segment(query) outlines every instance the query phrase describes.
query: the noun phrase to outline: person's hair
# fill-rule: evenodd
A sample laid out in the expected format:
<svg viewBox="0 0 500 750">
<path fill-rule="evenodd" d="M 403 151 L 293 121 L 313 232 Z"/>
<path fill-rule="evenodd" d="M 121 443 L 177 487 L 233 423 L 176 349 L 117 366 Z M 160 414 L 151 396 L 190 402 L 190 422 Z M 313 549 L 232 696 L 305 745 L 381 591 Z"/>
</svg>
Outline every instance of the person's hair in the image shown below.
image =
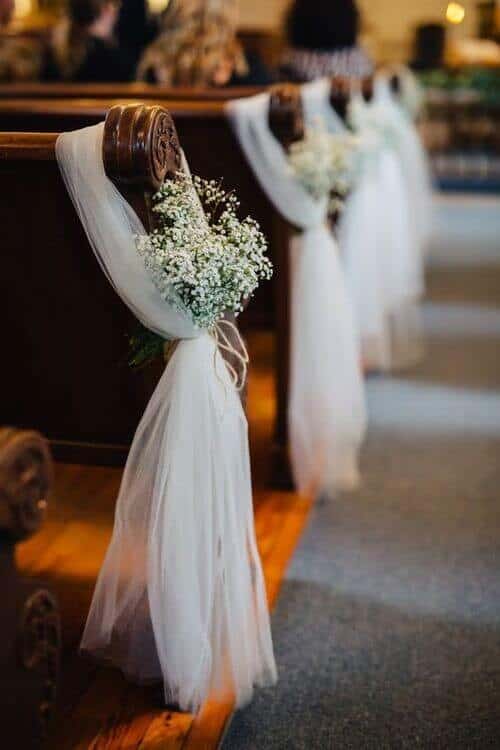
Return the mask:
<svg viewBox="0 0 500 750">
<path fill-rule="evenodd" d="M 241 75 L 247 73 L 247 65 L 242 48 L 236 37 L 236 13 L 234 0 L 171 0 L 163 20 L 163 31 L 159 36 L 146 50 L 138 66 L 137 78 L 149 80 L 152 78 L 167 85 L 202 86 L 213 86 L 216 73 L 222 61 L 226 60 L 234 71 Z"/>
<path fill-rule="evenodd" d="M 99 17 L 110 0 L 69 0 L 68 4 L 67 18 L 55 30 L 52 41 L 52 47 L 56 63 L 63 78 L 70 78 L 81 65 L 87 53 L 88 41 L 88 29 Z"/>
<path fill-rule="evenodd" d="M 359 30 L 360 18 L 358 8 L 355 0 L 294 0 L 286 18 L 286 30 L 289 44 L 293 47 L 321 51 L 330 51 L 353 46 L 356 42 Z"/>
</svg>

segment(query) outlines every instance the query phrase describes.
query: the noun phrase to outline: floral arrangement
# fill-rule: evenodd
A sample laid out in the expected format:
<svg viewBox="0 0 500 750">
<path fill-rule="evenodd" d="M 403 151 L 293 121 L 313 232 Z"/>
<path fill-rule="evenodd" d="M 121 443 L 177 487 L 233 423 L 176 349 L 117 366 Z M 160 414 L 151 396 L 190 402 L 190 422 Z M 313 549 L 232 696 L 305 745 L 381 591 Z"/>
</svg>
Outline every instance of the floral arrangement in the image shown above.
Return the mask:
<svg viewBox="0 0 500 750">
<path fill-rule="evenodd" d="M 190 315 L 195 325 L 202 329 L 212 328 L 228 311 L 237 314 L 243 310 L 243 302 L 251 296 L 261 280 L 271 278 L 272 265 L 266 254 L 267 243 L 256 221 L 249 217 L 242 220 L 237 215 L 239 203 L 235 195 L 224 191 L 219 182 L 179 173 L 177 179 L 165 181 L 153 199 L 153 211 L 157 219 L 156 228 L 150 233 L 136 238 L 137 248 L 154 284 L 165 300 L 181 311 Z M 136 331 L 131 340 L 132 353 L 130 364 L 135 367 L 145 364 L 161 351 L 160 343 L 153 334 L 146 335 Z"/>
<path fill-rule="evenodd" d="M 357 133 L 358 151 L 353 170 L 357 178 L 366 164 L 365 158 L 373 160 L 377 158 L 381 147 L 389 147 L 394 150 L 403 147 L 401 139 L 402 132 L 399 120 L 395 118 L 391 109 L 382 104 L 375 102 L 368 104 L 361 100 L 354 99 L 350 104 L 348 112 L 348 120 L 350 127 Z"/>
<path fill-rule="evenodd" d="M 309 194 L 317 200 L 329 199 L 329 210 L 338 210 L 342 205 L 347 192 L 351 189 L 353 180 L 353 158 L 357 145 L 356 138 L 350 134 L 332 134 L 326 131 L 320 121 L 317 127 L 307 129 L 303 139 L 292 144 L 289 151 L 288 160 L 291 171 L 295 177 Z"/>
</svg>

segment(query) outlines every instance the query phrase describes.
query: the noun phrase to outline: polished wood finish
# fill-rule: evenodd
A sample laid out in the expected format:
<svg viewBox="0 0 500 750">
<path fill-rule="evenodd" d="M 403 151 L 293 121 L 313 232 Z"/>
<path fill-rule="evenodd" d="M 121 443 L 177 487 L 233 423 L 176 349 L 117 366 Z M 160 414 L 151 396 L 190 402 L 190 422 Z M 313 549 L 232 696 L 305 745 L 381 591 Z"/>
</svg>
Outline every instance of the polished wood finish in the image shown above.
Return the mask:
<svg viewBox="0 0 500 750">
<path fill-rule="evenodd" d="M 181 149 L 173 120 L 168 111 L 158 105 L 149 106 L 129 104 L 113 106 L 108 112 L 105 121 L 103 144 L 103 160 L 106 173 L 111 180 L 118 183 L 136 187 L 143 191 L 157 191 L 166 178 L 174 179 L 181 167 Z"/>
<path fill-rule="evenodd" d="M 22 424 L 35 424 L 51 437 L 58 457 L 67 460 L 118 463 L 124 460 L 131 434 L 145 404 L 143 393 L 149 393 L 144 374 L 131 373 L 116 364 L 125 362 L 127 351 L 125 332 L 132 326 L 131 317 L 118 300 L 110 301 L 112 293 L 90 253 L 53 161 L 56 135 L 44 132 L 37 135 L 20 132 L 18 136 L 11 133 L 0 133 L 0 185 L 5 178 L 11 184 L 20 206 L 26 190 L 36 190 L 37 199 L 32 208 L 33 223 L 56 230 L 51 239 L 51 266 L 64 284 L 57 290 L 70 309 L 70 316 L 61 317 L 59 302 L 53 291 L 48 295 L 50 311 L 42 311 L 41 320 L 45 320 L 45 333 L 36 338 L 28 331 L 29 347 L 46 361 L 59 362 L 61 341 L 67 349 L 63 367 L 74 383 L 85 382 L 77 389 L 84 403 L 72 406 L 82 410 L 78 441 L 80 453 L 75 454 L 73 443 L 64 432 L 58 431 L 57 413 L 66 421 L 68 414 L 66 405 L 57 406 L 68 391 L 68 385 L 54 394 L 55 411 L 38 421 L 34 411 L 18 414 Z M 288 282 L 287 227 L 262 192 L 233 134 L 221 102 L 176 102 L 170 110 L 193 172 L 210 179 L 224 178 L 225 189 L 236 191 L 240 199 L 242 212 L 255 217 L 271 242 L 270 253 L 277 269 L 272 284 L 263 284 L 240 319 L 243 329 L 279 326 L 281 331 L 277 356 L 277 403 L 276 482 L 281 486 L 290 486 L 287 453 L 287 420 Z M 59 100 L 42 102 L 0 102 L 0 128 L 8 125 L 56 132 L 85 126 L 103 120 L 112 102 L 96 101 L 68 102 Z M 49 279 L 45 256 L 36 253 L 40 234 L 32 232 L 32 225 L 20 225 L 5 204 L 0 210 L 0 219 L 6 228 L 6 246 L 20 249 L 10 254 L 10 268 L 5 280 L 7 309 L 19 309 L 12 298 L 17 280 L 17 260 L 22 249 L 31 248 L 36 277 Z M 119 187 L 146 223 L 147 206 L 142 189 L 132 195 L 123 180 Z M 285 135 L 284 122 L 297 134 L 297 121 L 290 117 L 289 96 L 285 114 L 274 104 L 271 118 Z M 56 321 L 47 350 L 38 354 L 39 341 L 46 339 L 54 317 Z M 92 330 L 103 330 L 94 343 L 92 359 L 81 358 L 81 351 L 91 352 Z M 97 421 L 90 423 L 91 392 L 96 395 Z M 14 404 L 7 404 L 4 419 L 16 421 Z M 28 311 L 33 305 L 33 294 L 26 288 L 24 306 Z M 87 305 L 95 283 L 98 291 L 90 310 Z M 31 375 L 23 373 L 23 387 L 30 387 Z M 78 289 L 67 288 L 68 279 L 77 279 Z M 128 406 L 110 420 L 122 401 Z M 15 368 L 8 368 L 8 377 L 15 382 Z M 67 246 L 81 249 L 68 255 Z M 84 265 L 77 273 L 75 263 Z M 13 352 L 19 343 L 12 340 Z M 110 404 L 104 394 L 110 392 Z M 110 321 L 109 309 L 115 310 Z"/>
<path fill-rule="evenodd" d="M 30 536 L 40 529 L 45 516 L 46 498 L 51 484 L 52 474 L 52 464 L 47 442 L 37 433 L 32 431 L 21 431 L 14 428 L 1 428 L 0 433 L 0 534 L 12 541 L 18 541 Z"/>
<path fill-rule="evenodd" d="M 15 161 L 21 160 L 48 161 L 53 161 L 55 157 L 55 144 L 57 139 L 58 133 L 49 133 L 51 132 L 39 133 L 8 132 L 0 134 L 0 161 L 6 161 L 10 160 Z"/>
<path fill-rule="evenodd" d="M 156 381 L 155 375 L 149 372 L 132 372 L 126 364 L 128 353 L 127 333 L 135 324 L 133 316 L 119 299 L 97 264 L 61 179 L 54 157 L 55 135 L 20 135 L 16 154 L 15 135 L 0 135 L 0 182 L 10 194 L 12 202 L 3 201 L 0 206 L 0 222 L 3 228 L 4 268 L 0 281 L 0 298 L 9 322 L 4 334 L 5 353 L 0 418 L 3 422 L 40 428 L 50 439 L 55 453 L 60 459 L 123 464 L 131 440 Z M 126 162 L 122 148 L 120 166 L 129 170 L 112 176 L 119 185 L 123 182 L 135 201 L 134 205 L 146 222 L 145 186 L 156 186 L 161 176 L 178 163 L 180 145 L 172 146 L 174 131 L 170 131 L 171 141 L 165 141 L 165 128 L 173 123 L 154 106 L 137 105 L 126 110 L 141 132 L 132 142 L 130 160 Z M 115 133 L 110 119 L 104 140 L 105 153 L 111 155 Z M 28 205 L 30 221 L 24 221 L 12 207 Z M 131 179 L 130 165 L 138 174 L 134 185 Z"/>
<path fill-rule="evenodd" d="M 280 84 L 272 87 L 271 91 L 269 121 L 271 131 L 286 150 L 293 142 L 303 138 L 304 132 L 304 120 L 301 101 L 300 86 L 293 84 Z"/>
<path fill-rule="evenodd" d="M 226 87 L 222 88 L 188 87 L 174 87 L 138 82 L 124 83 L 48 83 L 26 82 L 28 83 L 8 83 L 0 84 L 0 99 L 7 99 L 101 99 L 132 100 L 154 102 L 166 100 L 224 101 L 251 96 L 264 91 L 265 87 Z"/>
<path fill-rule="evenodd" d="M 39 748 L 48 731 L 54 714 L 57 696 L 60 654 L 60 624 L 58 604 L 51 591 L 41 582 L 21 575 L 15 563 L 16 542 L 30 538 L 43 527 L 47 506 L 47 498 L 52 485 L 53 469 L 47 443 L 38 433 L 3 427 L 0 431 L 0 577 L 2 584 L 2 616 L 0 620 L 0 714 L 2 729 L 2 745 L 6 747 L 19 747 L 28 750 Z"/>
<path fill-rule="evenodd" d="M 339 76 L 332 77 L 331 86 L 330 101 L 333 108 L 340 116 L 343 120 L 347 120 L 349 100 L 354 87 L 358 87 L 366 101 L 370 101 L 373 96 L 373 90 L 374 80 L 372 76 L 355 81 L 351 79 Z"/>
<path fill-rule="evenodd" d="M 275 302 L 276 328 L 279 333 L 276 342 L 276 377 L 278 385 L 276 392 L 277 408 L 273 448 L 273 485 L 285 489 L 292 489 L 293 484 L 289 453 L 288 426 L 288 409 L 290 370 L 289 364 L 291 339 L 290 334 L 291 317 L 290 312 L 290 276 L 289 249 L 291 236 L 295 230 L 283 217 L 278 216 L 273 226 L 273 237 L 278 273 L 274 286 Z M 286 151 L 292 144 L 304 136 L 304 119 L 299 85 L 282 84 L 274 87 L 271 95 L 269 119 L 270 129 Z"/>
</svg>

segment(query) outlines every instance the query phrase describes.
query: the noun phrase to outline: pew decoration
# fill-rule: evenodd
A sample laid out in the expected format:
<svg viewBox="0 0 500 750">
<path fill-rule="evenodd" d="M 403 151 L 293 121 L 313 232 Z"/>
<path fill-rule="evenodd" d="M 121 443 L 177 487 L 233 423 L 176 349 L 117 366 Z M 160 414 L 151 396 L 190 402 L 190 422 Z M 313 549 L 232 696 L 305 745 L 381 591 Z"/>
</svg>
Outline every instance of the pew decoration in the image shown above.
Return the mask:
<svg viewBox="0 0 500 750">
<path fill-rule="evenodd" d="M 328 132 L 324 125 L 322 120 L 318 118 L 311 127 L 307 127 L 304 138 L 291 144 L 288 155 L 288 159 L 293 176 L 312 197 L 317 200 L 329 198 L 329 213 L 337 212 L 342 209 L 345 197 L 351 188 L 354 172 L 356 139 L 347 133 L 341 134 L 333 134 Z"/>
<path fill-rule="evenodd" d="M 431 186 L 426 156 L 415 127 L 390 88 L 386 74 L 377 76 L 372 86 L 373 96 L 368 103 L 361 94 L 362 82 L 351 88 L 351 95 L 342 93 L 343 101 L 347 101 L 348 121 L 357 138 L 351 166 L 351 193 L 347 196 L 345 212 L 340 217 L 338 234 L 359 330 L 364 364 L 369 369 L 385 370 L 411 365 L 422 356 L 422 339 L 418 305 L 423 291 L 423 259 L 429 239 L 431 222 Z M 306 127 L 312 128 L 319 119 L 331 134 L 346 133 L 347 127 L 332 106 L 332 100 L 339 101 L 341 87 L 325 79 L 302 85 L 301 94 Z M 402 87 L 409 84 L 402 70 L 397 69 Z"/>
<path fill-rule="evenodd" d="M 425 94 L 424 89 L 417 76 L 409 67 L 403 64 L 392 64 L 384 69 L 384 74 L 390 77 L 392 88 L 396 96 L 397 100 L 408 117 L 413 121 L 417 121 L 424 110 L 425 104 Z"/>
<path fill-rule="evenodd" d="M 116 292 L 146 328 L 164 339 L 178 341 L 137 429 L 127 461 L 116 506 L 113 535 L 99 575 L 81 645 L 82 650 L 116 665 L 129 677 L 140 682 L 163 679 L 165 702 L 196 712 L 209 697 L 233 701 L 239 707 L 251 699 L 253 687 L 274 684 L 276 676 L 263 575 L 255 539 L 246 419 L 235 387 L 213 334 L 197 325 L 190 312 L 156 287 L 136 247 L 137 238 L 147 234 L 136 212 L 106 174 L 104 163 L 115 174 L 135 163 L 163 179 L 167 176 L 167 165 L 180 150 L 171 117 L 162 108 L 134 105 L 112 108 L 104 124 L 60 135 L 55 152 L 68 190 L 97 259 Z M 182 229 L 187 242 L 194 229 L 190 223 Z"/>
<path fill-rule="evenodd" d="M 424 288 L 423 253 L 428 231 L 430 197 L 425 170 L 416 155 L 420 146 L 412 125 L 393 98 L 386 79 L 376 78 L 372 102 L 366 102 L 359 90 L 352 93 L 347 117 L 359 140 L 355 184 L 340 220 L 338 235 L 359 331 L 364 365 L 368 369 L 387 370 L 410 366 L 420 359 L 423 350 L 419 305 Z"/>
<path fill-rule="evenodd" d="M 306 127 L 311 128 L 319 121 L 328 132 L 334 134 L 346 134 L 347 128 L 341 117 L 331 105 L 332 83 L 331 79 L 327 78 L 321 78 L 304 84 L 300 88 L 301 99 Z"/>
<path fill-rule="evenodd" d="M 138 249 L 155 284 L 164 299 L 182 312 L 189 312 L 194 323 L 200 328 L 213 328 L 227 311 L 238 313 L 243 310 L 243 302 L 253 294 L 261 279 L 271 279 L 272 267 L 266 255 L 267 243 L 256 221 L 249 217 L 240 221 L 236 213 L 239 203 L 234 193 L 226 193 L 216 181 L 179 173 L 176 180 L 166 180 L 156 195 L 154 209 L 160 225 L 149 234 L 138 238 Z"/>
<path fill-rule="evenodd" d="M 188 313 L 195 324 L 201 329 L 208 329 L 217 337 L 226 336 L 220 329 L 222 325 L 229 326 L 229 321 L 219 322 L 226 313 L 239 314 L 243 309 L 243 301 L 249 300 L 261 280 L 269 280 L 272 275 L 272 265 L 266 254 L 267 243 L 256 221 L 250 217 L 240 220 L 237 214 L 239 203 L 235 194 L 225 192 L 220 182 L 178 172 L 175 179 L 165 181 L 153 198 L 153 211 L 156 220 L 153 232 L 136 237 L 137 247 L 153 282 L 163 298 L 181 312 Z M 161 353 L 163 341 L 143 327 L 132 336 L 132 364 L 146 364 Z"/>
<path fill-rule="evenodd" d="M 227 105 L 228 116 L 244 153 L 262 188 L 281 216 L 298 229 L 289 244 L 291 276 L 290 300 L 291 326 L 290 377 L 288 413 L 292 470 L 297 488 L 304 492 L 333 492 L 341 488 L 354 487 L 358 480 L 358 454 L 365 427 L 365 406 L 356 334 L 349 300 L 335 242 L 327 225 L 328 213 L 328 197 L 314 198 L 292 174 L 287 154 L 269 128 L 270 94 L 264 93 L 254 97 L 233 101 Z"/>
</svg>

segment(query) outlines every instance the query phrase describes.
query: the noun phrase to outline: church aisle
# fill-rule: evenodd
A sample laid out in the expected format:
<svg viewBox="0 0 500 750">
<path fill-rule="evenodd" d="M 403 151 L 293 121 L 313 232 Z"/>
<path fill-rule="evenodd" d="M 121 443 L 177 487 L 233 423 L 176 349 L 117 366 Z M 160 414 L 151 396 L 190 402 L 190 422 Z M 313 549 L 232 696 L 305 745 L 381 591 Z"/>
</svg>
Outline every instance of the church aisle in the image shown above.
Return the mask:
<svg viewBox="0 0 500 750">
<path fill-rule="evenodd" d="M 425 361 L 411 372 L 369 379 L 370 430 L 363 461 L 364 484 L 357 493 L 317 502 L 282 589 L 272 624 L 281 679 L 276 690 L 258 696 L 251 707 L 235 716 L 223 750 L 388 750 L 404 748 L 471 750 L 497 746 L 500 733 L 500 626 L 500 495 L 500 266 L 469 268 L 439 265 L 430 271 L 429 296 L 423 313 L 429 343 Z"/>
</svg>

